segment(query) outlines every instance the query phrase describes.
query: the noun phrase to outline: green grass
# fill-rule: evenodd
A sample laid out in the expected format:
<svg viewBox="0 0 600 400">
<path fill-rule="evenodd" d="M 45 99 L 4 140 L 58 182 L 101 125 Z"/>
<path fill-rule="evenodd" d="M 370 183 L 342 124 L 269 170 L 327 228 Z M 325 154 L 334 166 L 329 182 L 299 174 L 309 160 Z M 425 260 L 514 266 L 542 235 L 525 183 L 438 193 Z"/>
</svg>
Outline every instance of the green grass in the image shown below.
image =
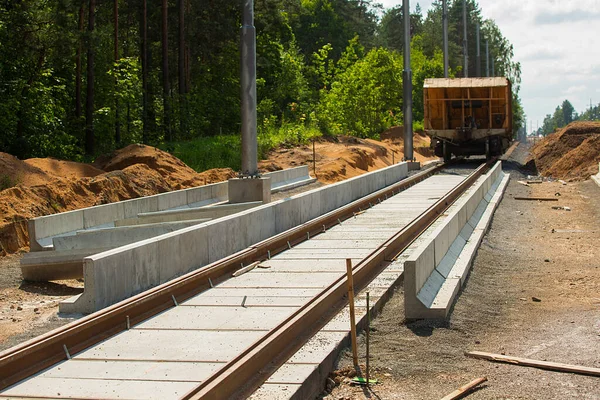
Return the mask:
<svg viewBox="0 0 600 400">
<path fill-rule="evenodd" d="M 16 186 L 19 182 L 18 178 L 14 178 L 8 175 L 4 174 L 3 174 L 1 175 L 0 176 L 0 191 Z"/>
<path fill-rule="evenodd" d="M 189 141 L 172 142 L 163 144 L 160 148 L 168 151 L 198 172 L 214 168 L 231 168 L 238 172 L 241 167 L 241 137 L 237 135 L 217 135 L 217 136 L 197 138 Z M 271 124 L 266 124 L 260 127 L 258 137 L 258 146 L 259 158 L 264 158 L 271 149 L 281 146 L 294 146 L 306 143 L 316 137 L 320 137 L 321 133 L 317 128 L 304 126 L 300 124 L 284 123 L 281 127 L 276 127 Z"/>
</svg>

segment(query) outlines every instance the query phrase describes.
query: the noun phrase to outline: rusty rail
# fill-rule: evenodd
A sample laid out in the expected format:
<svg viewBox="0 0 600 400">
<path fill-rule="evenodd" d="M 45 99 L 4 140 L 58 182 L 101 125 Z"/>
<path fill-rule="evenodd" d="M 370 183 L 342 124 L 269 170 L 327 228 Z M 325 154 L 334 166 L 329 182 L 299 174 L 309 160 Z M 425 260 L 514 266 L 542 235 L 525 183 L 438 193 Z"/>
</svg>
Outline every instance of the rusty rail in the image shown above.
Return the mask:
<svg viewBox="0 0 600 400">
<path fill-rule="evenodd" d="M 345 275 L 341 277 L 275 328 L 270 331 L 239 355 L 184 396 L 183 399 L 205 399 L 242 398 L 251 393 L 263 383 L 269 375 L 313 336 L 327 321 L 347 304 L 346 285 Z M 383 262 L 392 259 L 406 248 L 463 194 L 492 165 L 493 161 L 482 165 L 441 199 L 389 239 L 353 268 L 353 278 L 356 291 L 366 287 L 370 281 L 378 275 L 384 267 Z M 244 382 L 244 386 L 240 388 L 240 382 Z"/>
<path fill-rule="evenodd" d="M 348 204 L 338 209 L 265 240 L 225 258 L 94 313 L 0 353 L 0 390 L 31 376 L 57 363 L 67 359 L 65 348 L 74 355 L 95 344 L 126 330 L 128 323 L 133 326 L 173 306 L 173 295 L 179 303 L 209 288 L 210 282 L 214 284 L 227 280 L 242 262 L 246 265 L 258 260 L 264 260 L 269 253 L 273 255 L 286 250 L 289 242 L 293 246 L 307 240 L 307 232 L 313 237 L 346 219 L 351 218 L 354 214 L 429 177 L 442 169 L 444 165 L 438 165 Z"/>
</svg>

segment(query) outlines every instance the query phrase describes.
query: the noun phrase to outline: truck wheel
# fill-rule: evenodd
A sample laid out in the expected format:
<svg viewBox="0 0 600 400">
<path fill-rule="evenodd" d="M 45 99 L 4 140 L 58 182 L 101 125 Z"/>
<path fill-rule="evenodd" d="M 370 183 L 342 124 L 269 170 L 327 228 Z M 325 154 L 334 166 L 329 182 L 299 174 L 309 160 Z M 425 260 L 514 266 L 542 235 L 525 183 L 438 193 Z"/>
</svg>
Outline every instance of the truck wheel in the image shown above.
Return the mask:
<svg viewBox="0 0 600 400">
<path fill-rule="evenodd" d="M 443 159 L 445 163 L 446 163 L 450 162 L 451 158 L 451 154 L 448 144 L 447 146 L 447 142 L 443 142 Z"/>
</svg>

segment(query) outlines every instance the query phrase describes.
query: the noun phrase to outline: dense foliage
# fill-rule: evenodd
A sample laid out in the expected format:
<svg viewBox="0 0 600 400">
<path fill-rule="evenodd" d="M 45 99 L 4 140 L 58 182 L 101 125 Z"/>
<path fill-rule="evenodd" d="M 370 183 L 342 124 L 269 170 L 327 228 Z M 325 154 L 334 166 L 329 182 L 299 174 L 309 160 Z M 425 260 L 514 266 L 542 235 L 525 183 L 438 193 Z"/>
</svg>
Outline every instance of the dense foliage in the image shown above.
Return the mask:
<svg viewBox="0 0 600 400">
<path fill-rule="evenodd" d="M 0 3 L 0 149 L 21 157 L 48 156 L 75 159 L 89 158 L 133 142 L 143 142 L 182 152 L 212 144 L 235 149 L 239 140 L 221 137 L 238 134 L 240 117 L 239 82 L 239 50 L 240 0 L 176 0 L 25 0 Z M 402 123 L 403 16 L 400 6 L 386 10 L 371 0 L 256 0 L 259 135 L 262 152 L 283 142 L 300 143 L 320 134 L 347 134 L 373 138 L 391 125 Z M 436 1 L 424 16 L 419 8 L 410 16 L 415 122 L 423 119 L 422 85 L 426 77 L 443 77 L 441 1 Z M 497 76 L 509 76 L 515 90 L 516 129 L 522 124 L 523 112 L 518 99 L 521 66 L 515 62 L 512 47 L 492 20 L 483 20 L 477 1 L 469 0 L 469 76 L 476 75 L 475 25 L 480 23 L 483 37 L 488 38 Z M 450 64 L 452 76 L 462 76 L 462 0 L 449 0 Z M 196 168 L 237 164 L 229 153 L 209 164 L 199 159 Z M 480 49 L 485 55 L 485 41 Z"/>
<path fill-rule="evenodd" d="M 563 103 L 557 106 L 553 114 L 547 114 L 542 124 L 535 133 L 537 135 L 541 135 L 545 136 L 575 121 L 596 121 L 600 120 L 600 104 L 593 106 L 591 103 L 589 108 L 580 114 L 575 111 L 575 109 L 569 100 L 564 100 Z"/>
</svg>

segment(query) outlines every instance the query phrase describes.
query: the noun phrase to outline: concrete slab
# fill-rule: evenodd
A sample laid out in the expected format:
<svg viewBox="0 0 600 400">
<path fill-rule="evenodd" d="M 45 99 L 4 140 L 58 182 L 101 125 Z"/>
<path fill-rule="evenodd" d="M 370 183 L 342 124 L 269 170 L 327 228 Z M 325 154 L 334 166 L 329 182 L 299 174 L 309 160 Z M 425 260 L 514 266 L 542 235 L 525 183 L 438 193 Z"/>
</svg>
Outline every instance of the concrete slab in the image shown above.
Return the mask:
<svg viewBox="0 0 600 400">
<path fill-rule="evenodd" d="M 116 360 L 206 362 L 226 362 L 234 357 L 265 333 L 258 331 L 221 331 L 169 330 L 139 330 L 133 329 L 117 335 L 74 356 L 75 359 L 84 360 Z"/>
<path fill-rule="evenodd" d="M 243 299 L 234 307 L 221 307 L 217 310 L 209 307 L 199 307 L 187 305 L 170 309 L 154 317 L 135 326 L 135 329 L 204 330 L 210 331 L 215 330 L 222 331 L 235 330 L 252 331 L 256 330 L 269 331 L 296 311 L 298 307 L 281 306 L 277 307 L 240 307 Z"/>
<path fill-rule="evenodd" d="M 8 389 L 2 393 L 2 397 L 7 396 L 11 398 L 22 397 L 49 398 L 103 399 L 122 399 L 159 400 L 180 398 L 198 384 L 191 382 L 162 382 L 154 381 L 87 379 L 43 378 L 38 377 L 23 384 L 18 385 Z"/>
<path fill-rule="evenodd" d="M 293 273 L 267 273 L 257 272 L 255 273 L 248 273 L 228 280 L 219 285 L 219 287 L 235 287 L 239 288 L 243 287 L 254 288 L 322 288 L 327 286 L 344 274 L 336 273 L 323 273 L 315 274 Z"/>
<path fill-rule="evenodd" d="M 184 363 L 170 362 L 136 361 L 80 360 L 75 359 L 63 362 L 41 374 L 40 377 L 47 378 L 126 380 L 165 381 L 201 382 L 226 363 L 210 363 L 188 362 Z"/>
</svg>

